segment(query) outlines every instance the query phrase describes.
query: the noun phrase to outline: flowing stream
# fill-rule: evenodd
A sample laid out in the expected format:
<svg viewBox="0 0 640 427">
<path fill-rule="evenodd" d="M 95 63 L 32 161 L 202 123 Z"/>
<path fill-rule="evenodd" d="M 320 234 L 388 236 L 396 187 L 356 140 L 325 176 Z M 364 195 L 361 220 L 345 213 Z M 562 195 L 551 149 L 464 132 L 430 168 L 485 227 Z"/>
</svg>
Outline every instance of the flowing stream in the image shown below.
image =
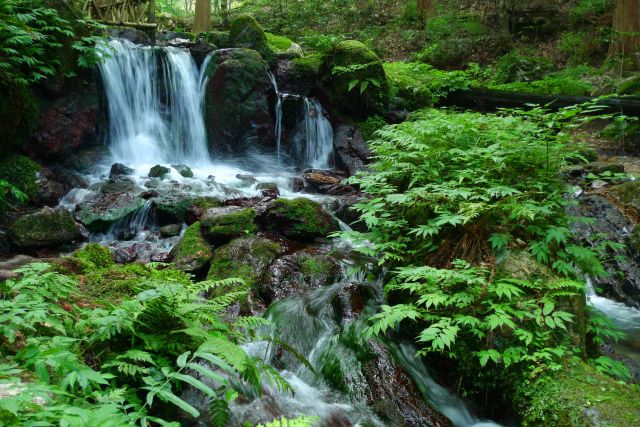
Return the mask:
<svg viewBox="0 0 640 427">
<path fill-rule="evenodd" d="M 107 179 L 110 163 L 121 162 L 134 170 L 125 178 L 133 183 L 137 191 L 176 191 L 226 198 L 261 195 L 258 183 L 275 182 L 280 189 L 281 197 L 301 197 L 292 191 L 290 181 L 293 167 L 330 168 L 333 163 L 333 129 L 320 103 L 315 99 L 302 97 L 302 113 L 287 156 L 282 156 L 282 98 L 296 94 L 281 94 L 273 77 L 272 82 L 277 93 L 276 124 L 277 152 L 256 163 L 263 166 L 249 171 L 245 165 L 225 159 L 210 159 L 203 114 L 207 61 L 198 69 L 189 53 L 174 47 L 154 48 L 137 46 L 125 41 L 111 40 L 109 58 L 100 66 L 109 112 L 108 140 L 112 155 L 108 163 L 96 166 L 96 171 L 87 177 L 91 185 L 88 189 L 74 189 L 63 198 L 61 205 L 70 209 L 97 196 Z M 365 320 L 376 308 L 382 297 L 381 281 L 368 280 L 363 268 L 345 256 L 340 279 L 333 285 L 310 289 L 301 294 L 275 302 L 265 313 L 274 325 L 263 334 L 283 341 L 294 348 L 311 363 L 311 368 L 289 353 L 282 354 L 266 340 L 245 344 L 247 352 L 276 367 L 295 391 L 294 395 L 282 393 L 267 383 L 262 397 L 233 404 L 232 412 L 235 425 L 269 421 L 280 416 L 316 415 L 322 419 L 320 426 L 385 426 L 371 408 L 371 393 L 358 352 L 367 348 L 367 343 L 361 339 Z M 492 426 L 497 424 L 481 422 L 456 395 L 438 386 L 411 347 L 379 344 L 392 356 L 386 364 L 400 364 L 418 386 L 417 399 L 423 405 L 422 397 L 451 420 L 455 427 Z M 164 245 L 171 247 L 180 237 L 161 238 L 152 214 L 152 203 L 147 202 L 133 213 L 114 223 L 105 233 L 94 233 L 90 240 L 109 245 L 122 241 L 131 247 L 144 244 L 150 257 Z M 370 305 L 363 314 L 347 321 L 336 316 L 333 303 L 337 295 L 355 286 L 361 287 L 372 295 Z M 157 164 L 167 165 L 171 169 L 168 178 L 154 183 L 148 179 L 149 167 Z M 194 176 L 179 175 L 177 164 L 188 164 Z M 333 244 L 349 248 L 350 242 L 336 239 Z M 304 195 L 321 201 L 329 196 Z M 288 158 L 293 164 L 283 165 L 280 158 Z M 251 180 L 242 179 L 239 174 L 251 175 Z"/>
</svg>

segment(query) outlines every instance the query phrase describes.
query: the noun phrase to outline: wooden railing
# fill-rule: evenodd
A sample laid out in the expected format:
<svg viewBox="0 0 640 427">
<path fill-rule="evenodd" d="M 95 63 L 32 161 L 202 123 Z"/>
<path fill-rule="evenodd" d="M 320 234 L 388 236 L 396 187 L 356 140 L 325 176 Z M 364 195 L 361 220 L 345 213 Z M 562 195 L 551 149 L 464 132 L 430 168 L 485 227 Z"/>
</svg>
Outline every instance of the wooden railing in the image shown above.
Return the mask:
<svg viewBox="0 0 640 427">
<path fill-rule="evenodd" d="M 155 0 L 86 0 L 84 10 L 88 17 L 104 23 L 108 25 L 127 26 L 140 28 L 153 29 L 157 27 L 155 20 Z"/>
</svg>

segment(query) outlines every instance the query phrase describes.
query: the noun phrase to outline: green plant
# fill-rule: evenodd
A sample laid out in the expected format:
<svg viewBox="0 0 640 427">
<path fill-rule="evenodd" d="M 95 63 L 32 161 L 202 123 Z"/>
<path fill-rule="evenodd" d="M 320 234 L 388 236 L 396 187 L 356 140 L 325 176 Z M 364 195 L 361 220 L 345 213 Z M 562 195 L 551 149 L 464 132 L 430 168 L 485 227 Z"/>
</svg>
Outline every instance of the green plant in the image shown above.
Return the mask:
<svg viewBox="0 0 640 427">
<path fill-rule="evenodd" d="M 559 300 L 581 294 L 584 285 L 571 279 L 580 271 L 598 275 L 605 274 L 596 251 L 573 244 L 565 210 L 564 185 L 559 176 L 560 168 L 574 155 L 567 131 L 585 106 L 548 113 L 539 108 L 526 112 L 509 111 L 495 116 L 439 110 L 421 110 L 402 124 L 385 127 L 377 132 L 378 139 L 369 143 L 376 159 L 368 171 L 351 179 L 372 197 L 356 205 L 369 232 L 346 233 L 352 238 L 369 241 L 358 250 L 379 258 L 379 263 L 391 269 L 385 289 L 401 304 L 384 306 L 381 313 L 373 317 L 372 333 L 382 333 L 408 319 L 417 321 L 421 330 L 418 339 L 423 345 L 422 352 L 438 351 L 455 358 L 474 354 L 475 363 L 483 365 L 490 361 L 513 367 L 520 361 L 533 368 L 538 365 L 559 370 L 558 360 L 568 353 L 562 331 L 571 323 L 572 315 L 560 309 Z M 544 280 L 525 280 L 502 274 L 495 266 L 496 258 L 502 259 L 515 248 L 523 249 L 555 275 Z"/>
<path fill-rule="evenodd" d="M 5 180 L 0 179 L 0 215 L 1 215 L 10 209 L 14 209 L 17 207 L 11 202 L 14 200 L 20 204 L 28 202 L 28 196 L 14 185 Z"/>
<path fill-rule="evenodd" d="M 193 417 L 201 415 L 198 410 L 180 397 L 182 390 L 191 386 L 211 399 L 210 424 L 225 426 L 228 419 L 228 404 L 238 396 L 233 384 L 244 384 L 260 393 L 262 376 L 274 382 L 282 392 L 290 390 L 288 384 L 270 367 L 247 355 L 236 343 L 254 334 L 254 328 L 265 324 L 261 318 L 238 318 L 232 322 L 223 321 L 224 309 L 243 292 L 227 293 L 206 301 L 201 295 L 215 287 L 237 283 L 236 279 L 185 284 L 168 279 L 148 281 L 143 292 L 113 307 L 83 308 L 74 302 L 82 298 L 76 279 L 50 270 L 48 264 L 32 264 L 17 270 L 23 275 L 18 279 L 8 280 L 1 285 L 0 314 L 0 334 L 5 344 L 0 354 L 0 380 L 19 392 L 0 401 L 0 422 L 11 425 L 37 425 L 57 423 L 73 426 L 85 425 L 89 422 L 101 425 L 175 425 L 162 418 L 173 417 L 161 408 L 166 404 L 173 405 Z"/>
<path fill-rule="evenodd" d="M 359 87 L 359 93 L 362 95 L 370 85 L 380 88 L 382 83 L 379 79 L 366 76 L 351 79 L 348 83 L 347 90 L 350 92 Z M 347 66 L 334 66 L 331 71 L 333 76 L 354 75 L 358 74 L 359 71 L 365 71 L 371 66 L 377 66 L 377 63 L 367 63 L 365 64 L 354 64 Z"/>
<path fill-rule="evenodd" d="M 552 70 L 553 65 L 549 60 L 541 57 L 531 56 L 524 54 L 514 50 L 498 58 L 493 66 L 493 81 L 498 83 L 519 82 L 530 81 L 539 79 L 547 73 Z"/>
</svg>

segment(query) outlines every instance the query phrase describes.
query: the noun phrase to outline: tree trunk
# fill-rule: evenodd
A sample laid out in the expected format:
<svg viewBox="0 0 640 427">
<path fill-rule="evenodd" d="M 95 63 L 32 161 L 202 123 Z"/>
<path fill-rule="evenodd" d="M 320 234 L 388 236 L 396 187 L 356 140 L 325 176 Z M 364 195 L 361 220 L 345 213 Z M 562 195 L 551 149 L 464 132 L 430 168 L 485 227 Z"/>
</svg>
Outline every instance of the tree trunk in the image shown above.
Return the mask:
<svg viewBox="0 0 640 427">
<path fill-rule="evenodd" d="M 610 55 L 620 55 L 632 59 L 637 69 L 639 64 L 637 56 L 640 50 L 640 2 L 637 0 L 617 0 L 613 18 L 613 32 L 609 52 Z"/>
<path fill-rule="evenodd" d="M 210 21 L 211 17 L 211 0 L 196 0 L 195 13 L 194 22 L 192 32 L 196 33 L 205 32 L 209 30 Z"/>
<path fill-rule="evenodd" d="M 435 14 L 435 0 L 417 0 L 417 9 L 419 14 L 423 19 L 433 17 Z"/>
</svg>

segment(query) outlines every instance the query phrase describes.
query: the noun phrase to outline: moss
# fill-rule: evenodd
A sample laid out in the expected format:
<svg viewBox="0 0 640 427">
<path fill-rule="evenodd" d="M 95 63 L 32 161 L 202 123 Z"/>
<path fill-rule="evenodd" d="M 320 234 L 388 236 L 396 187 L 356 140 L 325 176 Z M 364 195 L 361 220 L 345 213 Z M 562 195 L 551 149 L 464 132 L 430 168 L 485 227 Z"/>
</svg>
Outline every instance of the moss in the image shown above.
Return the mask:
<svg viewBox="0 0 640 427">
<path fill-rule="evenodd" d="M 209 262 L 213 256 L 213 252 L 201 234 L 201 226 L 200 222 L 195 222 L 185 230 L 183 238 L 176 246 L 173 251 L 173 257 L 176 268 L 183 271 L 198 271 L 205 267 Z"/>
<path fill-rule="evenodd" d="M 208 214 L 212 211 L 208 211 L 202 218 L 202 231 L 204 236 L 209 240 L 217 244 L 226 242 L 234 238 L 242 236 L 246 234 L 257 232 L 257 227 L 254 223 L 256 216 L 256 211 L 251 208 L 238 210 L 229 210 L 217 212 L 213 215 Z"/>
<path fill-rule="evenodd" d="M 274 52 L 268 44 L 267 37 L 264 31 L 258 22 L 251 15 L 239 15 L 231 22 L 229 34 L 229 42 L 232 47 L 247 48 L 255 50 L 268 62 L 273 65 L 275 61 L 275 57 Z"/>
<path fill-rule="evenodd" d="M 615 426 L 619 427 L 640 425 L 640 388 L 636 385 L 629 385 L 620 383 L 595 371 L 592 367 L 582 362 L 573 362 L 568 368 L 553 376 L 546 376 L 532 382 L 526 381 L 522 383 L 516 393 L 515 405 L 522 417 L 522 427 L 534 426 L 564 427 L 583 426 Z"/>
<path fill-rule="evenodd" d="M 10 85 L 5 82 L 0 81 L 0 120 L 3 124 L 0 128 L 0 155 L 20 147 L 27 139 L 35 129 L 39 108 L 38 104 L 32 92 L 28 86 L 24 85 Z"/>
<path fill-rule="evenodd" d="M 62 207 L 56 208 L 46 208 L 34 213 L 22 216 L 10 225 L 8 229 L 12 243 L 17 246 L 23 248 L 34 248 L 55 247 L 66 244 L 70 244 L 82 240 L 82 236 L 70 212 Z"/>
<path fill-rule="evenodd" d="M 283 53 L 287 51 L 292 47 L 293 43 L 289 38 L 272 34 L 273 33 L 265 32 L 267 42 L 272 51 L 276 53 Z"/>
<path fill-rule="evenodd" d="M 81 204 L 75 214 L 76 218 L 86 227 L 91 231 L 96 232 L 102 232 L 107 231 L 112 224 L 135 213 L 145 205 L 145 200 L 130 193 L 119 194 L 110 194 L 102 195 L 96 200 Z"/>
<path fill-rule="evenodd" d="M 37 173 L 42 169 L 37 163 L 27 157 L 15 154 L 10 154 L 0 159 L 0 178 L 11 183 L 30 197 L 36 196 L 38 192 L 38 187 L 36 183 Z"/>
<path fill-rule="evenodd" d="M 112 253 L 108 248 L 96 243 L 91 243 L 78 250 L 73 255 L 73 259 L 80 261 L 84 269 L 98 268 L 99 269 L 112 267 L 114 264 L 114 259 Z"/>
<path fill-rule="evenodd" d="M 200 37 L 203 37 L 206 41 L 215 45 L 218 49 L 222 49 L 231 47 L 229 37 L 229 31 L 210 31 L 205 33 L 201 33 Z"/>
<path fill-rule="evenodd" d="M 216 198 L 205 196 L 193 197 L 184 193 L 171 193 L 162 195 L 155 200 L 155 210 L 159 220 L 165 223 L 170 222 L 185 222 L 187 209 L 191 206 L 197 206 L 204 210 L 215 207 L 221 206 L 222 202 Z"/>
<path fill-rule="evenodd" d="M 292 59 L 292 63 L 295 71 L 300 74 L 307 74 L 318 75 L 323 58 L 321 54 L 312 54 L 301 57 Z"/>
<path fill-rule="evenodd" d="M 365 118 L 370 115 L 384 114 L 388 109 L 389 88 L 385 72 L 381 62 L 376 54 L 359 41 L 347 40 L 338 43 L 330 53 L 324 57 L 320 72 L 321 80 L 334 107 L 340 110 L 346 115 L 357 118 Z"/>
<path fill-rule="evenodd" d="M 640 73 L 633 76 L 624 80 L 618 87 L 617 93 L 621 95 L 625 95 L 640 96 Z"/>
<path fill-rule="evenodd" d="M 304 239 L 321 236 L 325 236 L 331 232 L 334 228 L 333 220 L 329 214 L 318 203 L 306 198 L 297 198 L 295 199 L 279 199 L 275 200 L 269 210 L 269 216 L 273 217 L 274 221 L 267 220 L 266 228 L 275 231 L 279 231 L 288 237 Z"/>
<path fill-rule="evenodd" d="M 275 242 L 261 237 L 249 236 L 236 239 L 229 243 L 217 249 L 211 262 L 211 266 L 207 278 L 211 280 L 218 280 L 230 278 L 241 278 L 245 283 L 240 289 L 235 285 L 233 289 L 227 288 L 216 289 L 216 294 L 222 294 L 229 291 L 248 290 L 260 284 L 264 279 L 271 264 L 282 251 L 281 246 Z"/>
<path fill-rule="evenodd" d="M 165 176 L 166 175 L 170 173 L 170 169 L 164 166 L 160 165 L 154 165 L 150 170 L 148 174 L 149 177 L 160 178 L 164 178 Z"/>
<path fill-rule="evenodd" d="M 188 286 L 191 282 L 189 276 L 184 272 L 170 268 L 159 270 L 140 264 L 133 263 L 129 264 L 117 264 L 105 269 L 90 269 L 86 273 L 78 276 L 82 291 L 94 302 L 110 303 L 115 304 L 135 295 L 144 290 L 151 288 L 159 282 L 176 282 Z"/>
<path fill-rule="evenodd" d="M 325 257 L 320 256 L 316 257 L 310 256 L 304 259 L 301 264 L 301 271 L 304 275 L 312 277 L 323 276 L 327 276 L 332 275 L 335 270 L 335 264 L 329 259 Z"/>
</svg>

